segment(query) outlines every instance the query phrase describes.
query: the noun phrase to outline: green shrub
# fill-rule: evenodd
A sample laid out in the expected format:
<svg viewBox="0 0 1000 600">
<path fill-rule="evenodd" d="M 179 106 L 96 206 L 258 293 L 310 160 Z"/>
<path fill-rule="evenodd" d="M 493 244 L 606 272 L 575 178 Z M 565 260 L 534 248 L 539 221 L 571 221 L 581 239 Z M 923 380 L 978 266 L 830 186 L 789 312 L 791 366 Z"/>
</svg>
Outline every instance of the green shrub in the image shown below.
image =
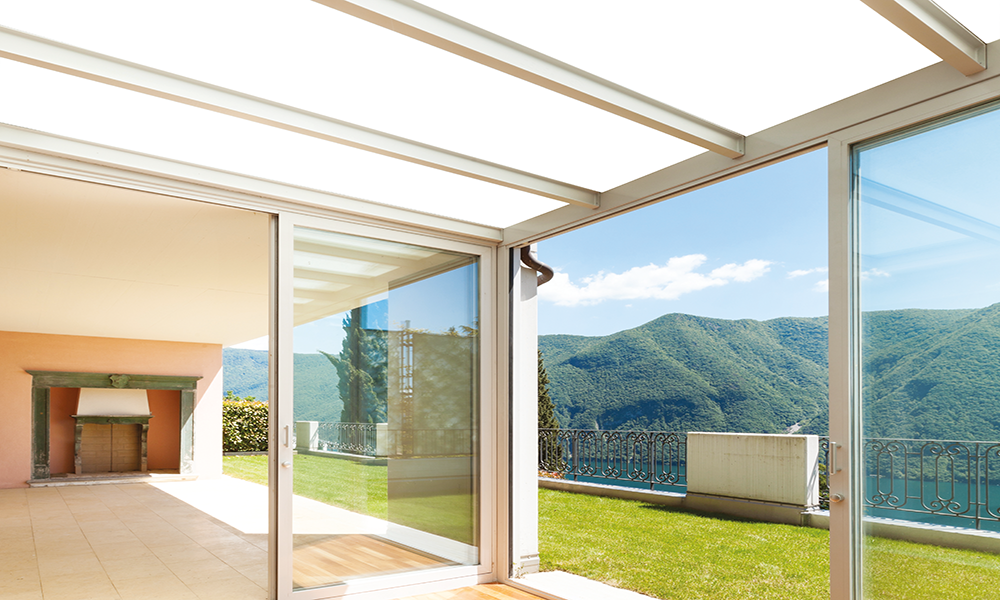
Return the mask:
<svg viewBox="0 0 1000 600">
<path fill-rule="evenodd" d="M 255 397 L 240 398 L 234 395 L 232 391 L 228 391 L 223 400 L 223 452 L 241 452 L 268 451 L 268 403 L 255 401 Z"/>
</svg>

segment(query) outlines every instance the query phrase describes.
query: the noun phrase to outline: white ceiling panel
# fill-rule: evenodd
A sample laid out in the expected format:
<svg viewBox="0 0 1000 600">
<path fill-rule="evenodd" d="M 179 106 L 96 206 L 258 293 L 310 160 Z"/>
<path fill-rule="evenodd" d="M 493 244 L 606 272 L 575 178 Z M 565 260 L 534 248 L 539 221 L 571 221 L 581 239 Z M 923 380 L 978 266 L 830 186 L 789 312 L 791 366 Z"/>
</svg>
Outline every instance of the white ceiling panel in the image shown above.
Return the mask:
<svg viewBox="0 0 1000 600">
<path fill-rule="evenodd" d="M 469 2 L 465 0 L 424 0 L 427 5 L 661 101 L 748 135 L 939 61 L 936 57 L 857 0 L 806 2 L 799 0 L 707 0 L 695 2 L 665 2 L 661 0 L 633 0 L 613 3 L 600 0 L 506 0 L 502 2 Z"/>
<path fill-rule="evenodd" d="M 1000 39 L 1000 2 L 993 0 L 934 0 L 938 5 L 960 22 L 983 41 L 988 43 Z"/>
<path fill-rule="evenodd" d="M 9 3 L 0 15 L 1 24 L 77 46 L 265 98 L 590 189 L 602 191 L 702 152 L 698 147 L 307 0 L 182 0 L 168 4 L 110 0 L 82 3 L 69 0 L 38 0 L 28 3 Z"/>
<path fill-rule="evenodd" d="M 70 335 L 196 342 L 232 345 L 265 335 L 268 327 L 269 215 L 65 179 L 0 169 L 0 313 L 0 330 Z"/>
<path fill-rule="evenodd" d="M 177 103 L 6 60 L 0 59 L 0 78 L 18 94 L 0 94 L 0 122 L 7 123 L 168 158 L 459 219 L 496 226 L 505 226 L 562 206 L 561 202 L 436 170 Z"/>
</svg>

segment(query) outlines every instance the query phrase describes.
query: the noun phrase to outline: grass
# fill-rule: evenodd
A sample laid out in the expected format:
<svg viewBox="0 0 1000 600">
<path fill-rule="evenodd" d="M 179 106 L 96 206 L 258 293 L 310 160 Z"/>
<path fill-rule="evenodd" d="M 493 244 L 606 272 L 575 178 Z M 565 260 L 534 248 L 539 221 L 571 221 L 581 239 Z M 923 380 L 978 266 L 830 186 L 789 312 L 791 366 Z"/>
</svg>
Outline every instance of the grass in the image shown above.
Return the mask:
<svg viewBox="0 0 1000 600">
<path fill-rule="evenodd" d="M 293 490 L 294 494 L 357 513 L 382 519 L 470 544 L 475 544 L 476 525 L 473 518 L 475 498 L 467 494 L 447 495 L 413 498 L 393 498 L 391 504 L 388 498 L 388 467 L 347 460 L 309 455 L 296 455 L 294 459 Z M 267 486 L 267 456 L 223 456 L 223 472 L 227 475 Z"/>
<path fill-rule="evenodd" d="M 542 489 L 539 493 L 539 545 L 543 570 L 562 570 L 663 599 L 811 600 L 829 598 L 829 535 L 825 530 L 765 523 L 675 510 L 640 502 L 596 497 Z M 387 467 L 299 454 L 295 459 L 294 493 L 355 512 L 389 520 L 469 543 L 474 543 L 470 517 L 475 500 L 468 495 L 393 499 L 391 507 L 387 497 Z M 866 598 L 873 600 L 1000 600 L 1000 556 L 877 538 L 866 538 Z M 227 475 L 267 485 L 266 456 L 229 456 L 224 458 L 224 471 Z"/>
<path fill-rule="evenodd" d="M 582 495 L 542 489 L 540 493 L 539 542 L 542 569 L 566 571 L 652 596 L 667 599 L 816 599 L 829 597 L 828 582 L 829 545 L 827 531 L 748 521 L 678 511 L 646 503 Z"/>
<path fill-rule="evenodd" d="M 1000 555 L 932 546 L 879 538 L 867 538 L 865 561 L 866 581 L 870 583 L 866 588 L 866 597 L 881 600 L 965 599 L 986 600 L 1000 600 Z"/>
<path fill-rule="evenodd" d="M 824 599 L 829 597 L 829 536 L 826 530 L 747 521 L 740 519 L 686 512 L 645 503 L 544 490 L 540 490 L 539 543 L 542 569 L 566 571 L 659 598 L 668 599 L 737 599 L 782 600 Z M 1000 559 L 998 555 L 877 538 L 866 538 L 866 598 L 872 600 L 1000 600 Z"/>
</svg>

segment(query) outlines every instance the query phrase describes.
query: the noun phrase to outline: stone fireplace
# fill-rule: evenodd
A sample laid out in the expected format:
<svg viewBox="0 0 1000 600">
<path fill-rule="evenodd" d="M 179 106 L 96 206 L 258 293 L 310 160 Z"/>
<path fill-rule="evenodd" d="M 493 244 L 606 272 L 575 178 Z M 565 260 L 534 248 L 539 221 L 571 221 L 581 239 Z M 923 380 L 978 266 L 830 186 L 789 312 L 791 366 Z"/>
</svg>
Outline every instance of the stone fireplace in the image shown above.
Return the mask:
<svg viewBox="0 0 1000 600">
<path fill-rule="evenodd" d="M 28 483 L 51 481 L 50 415 L 53 393 L 63 388 L 80 389 L 75 414 L 64 413 L 69 425 L 75 424 L 72 476 L 101 473 L 147 472 L 147 436 L 152 416 L 147 398 L 147 390 L 165 390 L 180 393 L 173 405 L 175 429 L 179 444 L 179 474 L 191 474 L 194 469 L 194 412 L 197 384 L 201 377 L 36 371 L 28 371 L 32 376 L 32 479 Z"/>
</svg>

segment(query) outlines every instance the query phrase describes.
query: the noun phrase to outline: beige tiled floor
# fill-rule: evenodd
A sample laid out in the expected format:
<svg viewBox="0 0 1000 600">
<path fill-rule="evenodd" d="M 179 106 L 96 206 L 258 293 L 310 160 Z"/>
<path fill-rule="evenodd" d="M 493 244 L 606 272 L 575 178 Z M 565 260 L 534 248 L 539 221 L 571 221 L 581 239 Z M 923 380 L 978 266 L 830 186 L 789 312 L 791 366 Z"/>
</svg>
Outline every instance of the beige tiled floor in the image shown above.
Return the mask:
<svg viewBox="0 0 1000 600">
<path fill-rule="evenodd" d="M 262 599 L 267 597 L 267 535 L 250 528 L 246 532 L 208 514 L 153 485 L 133 482 L 129 484 L 0 490 L 0 597 L 4 600 L 132 600 Z M 228 501 L 240 502 L 239 496 Z M 266 514 L 259 517 L 266 522 Z"/>
</svg>

